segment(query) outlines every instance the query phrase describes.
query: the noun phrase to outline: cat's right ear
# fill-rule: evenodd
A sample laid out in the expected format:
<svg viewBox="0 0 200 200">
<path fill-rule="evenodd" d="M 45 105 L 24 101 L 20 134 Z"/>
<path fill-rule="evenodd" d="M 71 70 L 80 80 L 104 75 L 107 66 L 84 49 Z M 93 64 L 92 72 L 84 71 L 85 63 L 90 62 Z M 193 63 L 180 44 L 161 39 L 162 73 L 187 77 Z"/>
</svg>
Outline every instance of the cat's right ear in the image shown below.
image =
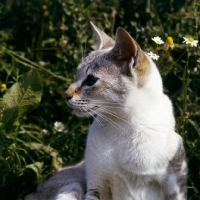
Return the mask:
<svg viewBox="0 0 200 200">
<path fill-rule="evenodd" d="M 98 49 L 104 49 L 109 47 L 113 47 L 115 43 L 115 41 L 105 33 L 102 31 L 90 21 L 90 23 L 92 27 L 94 34 L 97 40 Z"/>
</svg>

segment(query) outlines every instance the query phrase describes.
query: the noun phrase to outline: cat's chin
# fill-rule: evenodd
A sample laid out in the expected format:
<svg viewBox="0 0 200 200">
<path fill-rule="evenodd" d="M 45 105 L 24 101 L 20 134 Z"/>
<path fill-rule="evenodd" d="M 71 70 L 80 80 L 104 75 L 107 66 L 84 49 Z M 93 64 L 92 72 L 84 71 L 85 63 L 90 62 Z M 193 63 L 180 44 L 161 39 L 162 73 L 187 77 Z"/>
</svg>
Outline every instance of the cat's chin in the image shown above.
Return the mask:
<svg viewBox="0 0 200 200">
<path fill-rule="evenodd" d="M 81 117 L 91 117 L 91 115 L 89 113 L 80 111 L 81 110 L 74 110 L 76 116 Z"/>
</svg>

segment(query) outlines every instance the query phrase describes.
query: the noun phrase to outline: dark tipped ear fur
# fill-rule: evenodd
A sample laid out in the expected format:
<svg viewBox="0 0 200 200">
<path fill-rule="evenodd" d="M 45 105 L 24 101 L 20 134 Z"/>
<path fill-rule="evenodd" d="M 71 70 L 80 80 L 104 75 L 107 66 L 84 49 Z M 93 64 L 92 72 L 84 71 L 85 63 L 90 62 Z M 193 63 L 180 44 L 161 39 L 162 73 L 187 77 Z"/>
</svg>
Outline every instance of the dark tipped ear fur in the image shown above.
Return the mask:
<svg viewBox="0 0 200 200">
<path fill-rule="evenodd" d="M 107 53 L 107 58 L 112 60 L 114 62 L 120 67 L 122 67 L 125 69 L 122 69 L 127 75 L 132 76 L 133 74 L 133 70 L 135 70 L 138 76 L 138 80 L 139 80 L 138 84 L 142 86 L 145 81 L 143 80 L 146 80 L 145 77 L 149 72 L 150 68 L 149 66 L 149 62 L 147 58 L 142 50 L 135 40 L 130 36 L 128 32 L 127 32 L 122 28 L 118 28 L 116 32 L 116 40 L 115 45 L 111 51 Z M 127 67 L 123 64 L 127 62 Z"/>
<path fill-rule="evenodd" d="M 139 46 L 135 40 L 130 36 L 128 32 L 126 32 L 123 28 L 119 27 L 116 32 L 116 40 L 115 45 L 111 51 L 110 50 L 110 55 L 114 56 L 115 57 L 120 60 L 123 59 L 121 60 L 131 59 L 131 57 L 135 58 L 136 57 L 139 50 L 141 50 Z"/>
<path fill-rule="evenodd" d="M 102 49 L 114 46 L 115 41 L 111 38 L 105 33 L 102 31 L 90 21 L 90 23 L 92 27 L 94 34 L 97 40 L 98 48 L 98 49 Z"/>
</svg>

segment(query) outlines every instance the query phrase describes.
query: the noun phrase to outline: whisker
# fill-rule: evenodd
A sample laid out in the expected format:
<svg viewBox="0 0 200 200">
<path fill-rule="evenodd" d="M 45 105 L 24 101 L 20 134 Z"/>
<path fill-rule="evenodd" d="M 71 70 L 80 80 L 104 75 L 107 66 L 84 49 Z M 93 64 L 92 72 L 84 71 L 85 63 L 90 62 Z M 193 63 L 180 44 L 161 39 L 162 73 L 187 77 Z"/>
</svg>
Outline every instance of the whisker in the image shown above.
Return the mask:
<svg viewBox="0 0 200 200">
<path fill-rule="evenodd" d="M 106 108 L 117 108 L 119 107 L 105 106 L 101 106 L 103 107 L 99 107 L 100 112 L 101 111 L 105 111 L 104 112 L 113 116 L 126 122 L 130 124 L 131 124 L 131 123 L 127 121 L 123 118 L 116 114 L 115 112 L 108 109 Z M 154 126 L 156 127 L 157 126 L 163 127 L 161 126 L 166 127 L 166 125 L 164 124 L 149 124 L 151 123 L 146 124 L 142 124 L 136 121 L 135 121 L 136 123 L 142 126 L 144 126 L 148 128 L 151 128 L 153 130 L 154 127 L 151 127 Z"/>
<path fill-rule="evenodd" d="M 117 105 L 122 106 L 125 104 L 121 103 L 108 102 L 101 100 L 93 100 L 89 103 L 91 104 L 92 103 L 104 104 L 108 104 L 105 106 L 113 105 Z M 127 106 L 125 107 L 132 108 L 133 108 L 133 106 Z M 120 109 L 125 109 L 123 107 Z M 116 108 L 115 106 L 114 108 Z M 120 108 L 120 107 L 119 106 L 119 108 Z"/>
<path fill-rule="evenodd" d="M 99 110 L 111 115 L 112 116 L 116 117 L 116 118 L 120 119 L 130 125 L 132 124 L 123 118 L 117 115 L 116 113 L 109 110 L 105 108 L 100 108 Z"/>
<path fill-rule="evenodd" d="M 111 119 L 100 113 L 97 113 L 97 115 L 103 119 L 104 119 L 112 125 L 114 126 L 112 127 L 115 127 L 120 133 L 121 130 L 119 128 L 120 128 L 124 130 L 125 130 L 125 129 Z M 117 129 L 117 126 L 120 127 L 118 128 Z"/>
<path fill-rule="evenodd" d="M 122 120 L 123 121 L 129 124 L 130 124 L 128 121 L 118 115 L 114 112 L 106 108 L 105 107 L 105 106 L 101 107 L 98 107 L 99 110 L 105 113 L 110 114 L 110 115 Z M 95 104 L 91 104 L 89 105 L 94 105 L 95 107 Z M 115 108 L 117 107 L 112 107 Z"/>
<path fill-rule="evenodd" d="M 90 113 L 87 109 L 83 109 L 90 114 L 94 119 L 95 120 L 96 120 L 99 125 L 99 126 L 103 126 L 103 125 L 100 121 L 100 120 L 96 118 L 98 117 L 96 117 L 92 114 L 92 110 L 90 109 L 91 112 Z"/>
<path fill-rule="evenodd" d="M 111 124 L 119 131 L 121 129 L 125 130 L 126 129 L 122 127 L 113 120 L 103 114 L 103 113 L 108 114 L 127 123 L 127 124 L 132 125 L 132 123 L 131 123 L 120 116 L 113 111 L 107 108 L 117 108 L 119 107 L 109 106 L 102 105 L 100 108 L 98 104 L 98 111 L 93 110 L 90 107 L 88 111 L 88 106 L 87 109 L 83 106 L 79 106 L 80 111 L 84 111 L 83 110 L 86 112 L 96 120 L 99 125 L 99 126 L 103 126 L 102 122 L 93 114 L 97 114 L 100 117 L 104 119 Z M 135 120 L 134 121 L 133 123 L 137 123 L 140 126 L 146 129 L 153 130 L 153 131 L 157 131 L 158 127 L 165 127 L 165 125 L 163 124 L 142 124 L 142 123 Z M 96 107 L 97 105 L 95 104 L 91 104 L 91 103 L 88 105 Z M 98 113 L 99 110 L 102 113 Z M 85 101 L 82 102 L 85 103 Z"/>
<path fill-rule="evenodd" d="M 118 105 L 124 105 L 121 103 L 109 102 L 98 100 L 93 100 L 90 102 L 99 103 L 109 104 Z"/>
<path fill-rule="evenodd" d="M 106 105 L 100 105 L 103 106 L 105 108 L 113 108 L 117 109 L 115 108 L 120 109 L 125 109 L 121 107 L 112 106 Z M 92 104 L 90 105 L 94 105 L 96 104 Z"/>
<path fill-rule="evenodd" d="M 91 116 L 95 119 L 93 120 L 96 120 L 99 125 L 99 126 L 103 126 L 104 125 L 100 122 L 101 121 L 96 118 L 98 117 L 96 117 L 91 113 L 93 112 L 89 112 L 86 108 L 82 107 L 79 107 L 80 112 L 81 111 L 84 110 L 86 112 Z"/>
</svg>

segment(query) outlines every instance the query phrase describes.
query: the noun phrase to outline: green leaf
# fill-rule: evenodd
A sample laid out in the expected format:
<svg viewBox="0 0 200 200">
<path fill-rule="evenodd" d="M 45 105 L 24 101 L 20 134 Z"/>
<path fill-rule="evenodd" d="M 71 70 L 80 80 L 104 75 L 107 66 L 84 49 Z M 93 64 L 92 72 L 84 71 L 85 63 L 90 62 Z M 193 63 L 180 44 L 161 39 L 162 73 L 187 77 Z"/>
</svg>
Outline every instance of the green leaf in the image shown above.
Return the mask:
<svg viewBox="0 0 200 200">
<path fill-rule="evenodd" d="M 197 132 L 200 137 L 200 128 L 198 126 L 193 120 L 189 119 L 188 120 L 188 121 L 194 128 Z"/>
<path fill-rule="evenodd" d="M 30 169 L 34 171 L 37 177 L 38 180 L 42 172 L 43 164 L 42 162 L 36 162 L 32 164 L 26 166 L 26 169 Z"/>
<path fill-rule="evenodd" d="M 42 81 L 39 73 L 38 70 L 33 69 L 28 72 L 22 75 L 20 80 L 11 87 L 6 93 L 0 103 L 1 107 L 2 111 L 3 110 L 1 118 L 1 122 L 4 124 L 4 128 L 9 128 L 13 125 L 18 126 L 20 123 L 20 121 L 26 113 L 35 108 L 38 106 L 41 100 L 43 86 L 42 85 Z"/>
<path fill-rule="evenodd" d="M 33 142 L 29 142 L 29 143 L 24 144 L 29 148 L 33 150 L 36 150 L 41 153 L 44 152 L 49 155 L 53 158 L 53 162 L 58 164 L 61 165 L 63 164 L 63 161 L 61 157 L 57 151 L 53 148 L 49 146 L 42 144 Z"/>
</svg>

